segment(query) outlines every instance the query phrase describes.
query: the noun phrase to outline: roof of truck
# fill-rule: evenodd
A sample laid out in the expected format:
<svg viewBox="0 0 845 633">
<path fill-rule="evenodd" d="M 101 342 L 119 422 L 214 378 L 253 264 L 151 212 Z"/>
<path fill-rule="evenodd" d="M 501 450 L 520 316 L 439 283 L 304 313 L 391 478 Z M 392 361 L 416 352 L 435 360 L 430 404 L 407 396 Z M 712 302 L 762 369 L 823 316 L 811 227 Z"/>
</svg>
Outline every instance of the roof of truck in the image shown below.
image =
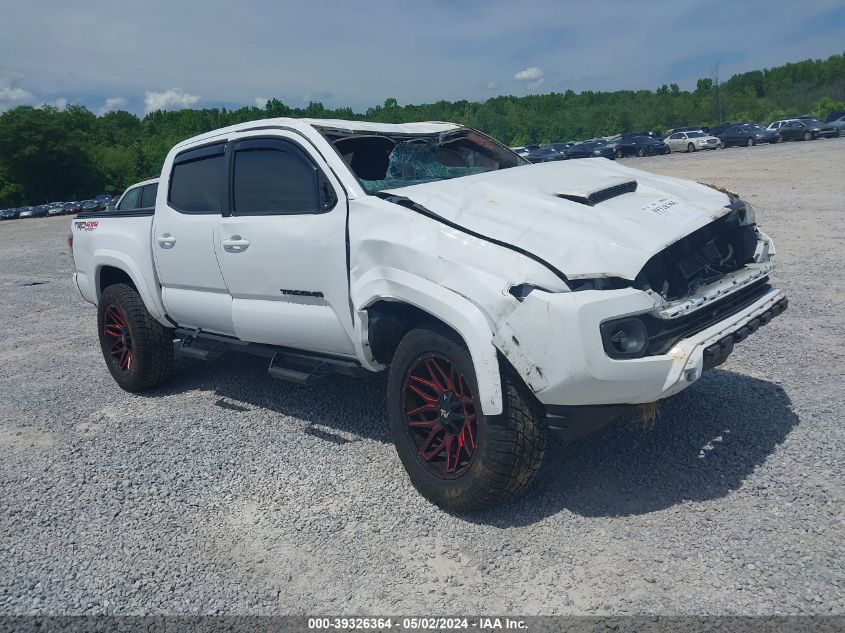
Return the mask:
<svg viewBox="0 0 845 633">
<path fill-rule="evenodd" d="M 277 117 L 250 121 L 214 130 L 185 140 L 176 145 L 180 147 L 193 144 L 198 141 L 207 140 L 229 133 L 271 127 L 283 127 L 302 130 L 307 127 L 314 128 L 325 128 L 335 130 L 351 132 L 376 132 L 400 134 L 434 134 L 459 129 L 459 125 L 452 123 L 434 121 L 396 124 L 389 123 L 328 119 Z"/>
</svg>

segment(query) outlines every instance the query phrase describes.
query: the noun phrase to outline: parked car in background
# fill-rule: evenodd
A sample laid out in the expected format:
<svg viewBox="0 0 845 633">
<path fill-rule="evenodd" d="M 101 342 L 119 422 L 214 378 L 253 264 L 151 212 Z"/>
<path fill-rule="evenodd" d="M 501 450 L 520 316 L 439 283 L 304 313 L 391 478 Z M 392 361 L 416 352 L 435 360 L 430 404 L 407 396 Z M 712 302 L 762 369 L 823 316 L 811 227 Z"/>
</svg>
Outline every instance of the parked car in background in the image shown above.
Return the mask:
<svg viewBox="0 0 845 633">
<path fill-rule="evenodd" d="M 613 143 L 608 143 L 613 149 L 615 158 L 622 158 L 628 156 L 655 156 L 669 153 L 669 146 L 661 140 L 654 139 L 648 136 L 623 136 L 621 139 Z"/>
<path fill-rule="evenodd" d="M 718 124 L 702 130 L 709 134 L 713 136 L 720 137 L 721 134 L 730 128 L 736 126 L 741 126 L 747 124 L 744 122 L 740 122 L 737 121 L 733 122 L 727 122 Z"/>
<path fill-rule="evenodd" d="M 630 156 L 639 156 L 637 157 L 665 154 L 670 152 L 669 146 L 661 140 L 646 136 L 635 136 L 631 137 L 624 137 L 620 140 L 614 143 L 610 144 L 613 148 L 616 158 L 620 158 Z"/>
<path fill-rule="evenodd" d="M 82 209 L 82 204 L 77 201 L 69 202 L 64 204 L 64 210 L 65 214 L 69 215 L 79 213 Z"/>
<path fill-rule="evenodd" d="M 564 152 L 567 159 L 574 159 L 596 157 L 601 157 L 613 160 L 615 159 L 615 151 L 613 147 L 609 146 L 605 143 L 594 141 L 575 144 Z"/>
<path fill-rule="evenodd" d="M 0 211 L 0 220 L 8 220 L 17 219 L 20 213 L 19 209 L 15 208 L 3 209 L 5 210 Z"/>
<path fill-rule="evenodd" d="M 819 128 L 819 137 L 830 138 L 835 138 L 840 136 L 840 129 L 837 127 L 829 123 L 824 123 L 812 117 L 800 117 L 799 120 L 803 123 L 813 128 Z"/>
<path fill-rule="evenodd" d="M 111 203 L 113 202 L 114 198 L 111 194 L 102 194 L 95 197 L 94 200 L 99 204 L 99 210 L 106 210 Z"/>
<path fill-rule="evenodd" d="M 47 212 L 48 216 L 59 216 L 64 215 L 64 202 L 58 202 L 49 204 Z"/>
<path fill-rule="evenodd" d="M 692 131 L 677 131 L 666 138 L 664 142 L 667 144 L 671 151 L 679 151 L 694 152 L 699 150 L 716 149 L 721 148 L 721 142 L 719 138 L 705 133 L 699 130 Z"/>
<path fill-rule="evenodd" d="M 802 140 L 807 141 L 819 138 L 822 130 L 820 125 L 815 125 L 803 120 L 797 119 L 776 122 L 771 124 L 768 129 L 772 129 L 776 123 L 781 124 L 776 129 L 782 140 Z"/>
<path fill-rule="evenodd" d="M 538 149 L 530 152 L 525 157 L 530 163 L 539 163 L 557 161 L 566 159 L 565 155 L 557 152 L 550 147 L 542 147 Z"/>
<path fill-rule="evenodd" d="M 845 132 L 845 112 L 837 112 L 839 113 L 834 113 L 825 118 L 826 125 L 832 126 L 839 131 L 841 137 Z"/>
<path fill-rule="evenodd" d="M 34 208 L 30 206 L 25 207 L 20 207 L 19 212 L 18 218 L 29 218 L 33 217 L 33 212 Z"/>
<path fill-rule="evenodd" d="M 33 207 L 33 211 L 32 216 L 37 218 L 46 217 L 49 212 L 50 206 L 45 204 L 46 205 L 41 205 Z"/>
<path fill-rule="evenodd" d="M 100 203 L 96 200 L 86 200 L 82 202 L 82 211 L 95 211 L 100 210 Z"/>
<path fill-rule="evenodd" d="M 748 124 L 743 124 L 730 127 L 718 135 L 723 147 L 740 146 L 753 146 L 759 143 L 765 142 L 763 133 L 757 130 L 752 126 Z"/>
<path fill-rule="evenodd" d="M 553 150 L 561 154 L 565 153 L 565 150 L 570 148 L 575 145 L 575 142 L 564 142 L 560 143 L 553 143 L 549 145 Z"/>
<path fill-rule="evenodd" d="M 129 211 L 143 209 L 152 209 L 155 205 L 159 179 L 155 178 L 132 185 L 123 193 L 114 206 L 114 211 Z"/>
<path fill-rule="evenodd" d="M 515 147 L 511 147 L 510 149 L 515 153 L 521 157 L 525 158 L 528 155 L 529 151 L 525 146 L 517 146 Z"/>
<path fill-rule="evenodd" d="M 770 130 L 761 125 L 752 123 L 747 125 L 759 134 L 757 142 L 772 144 L 779 143 L 782 139 L 778 131 Z"/>
</svg>

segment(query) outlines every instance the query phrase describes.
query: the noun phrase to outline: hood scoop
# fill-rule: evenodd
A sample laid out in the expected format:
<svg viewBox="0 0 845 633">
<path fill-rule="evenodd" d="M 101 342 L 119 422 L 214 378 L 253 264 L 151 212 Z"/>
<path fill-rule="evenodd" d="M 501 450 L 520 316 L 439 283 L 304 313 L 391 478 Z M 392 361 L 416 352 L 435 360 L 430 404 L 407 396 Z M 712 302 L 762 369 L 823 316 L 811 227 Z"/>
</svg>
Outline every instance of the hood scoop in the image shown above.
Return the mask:
<svg viewBox="0 0 845 633">
<path fill-rule="evenodd" d="M 555 192 L 556 196 L 564 199 L 591 207 L 602 202 L 627 193 L 635 192 L 638 186 L 636 180 L 619 180 L 614 183 L 603 183 L 602 188 L 594 189 L 590 191 L 573 189 L 567 190 L 562 190 Z"/>
</svg>

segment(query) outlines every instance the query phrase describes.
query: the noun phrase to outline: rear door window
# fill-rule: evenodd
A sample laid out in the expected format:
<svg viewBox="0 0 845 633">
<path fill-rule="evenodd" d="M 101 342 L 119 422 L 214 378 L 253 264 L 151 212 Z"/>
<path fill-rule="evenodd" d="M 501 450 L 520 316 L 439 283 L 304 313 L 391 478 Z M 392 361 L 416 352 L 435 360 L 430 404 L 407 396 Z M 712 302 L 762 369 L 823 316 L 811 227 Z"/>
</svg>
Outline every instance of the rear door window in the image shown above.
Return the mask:
<svg viewBox="0 0 845 633">
<path fill-rule="evenodd" d="M 187 214 L 221 214 L 224 208 L 227 191 L 227 160 L 225 154 L 225 143 L 184 152 L 176 157 L 171 176 L 169 195 L 168 199 L 171 206 L 179 212 Z"/>
</svg>

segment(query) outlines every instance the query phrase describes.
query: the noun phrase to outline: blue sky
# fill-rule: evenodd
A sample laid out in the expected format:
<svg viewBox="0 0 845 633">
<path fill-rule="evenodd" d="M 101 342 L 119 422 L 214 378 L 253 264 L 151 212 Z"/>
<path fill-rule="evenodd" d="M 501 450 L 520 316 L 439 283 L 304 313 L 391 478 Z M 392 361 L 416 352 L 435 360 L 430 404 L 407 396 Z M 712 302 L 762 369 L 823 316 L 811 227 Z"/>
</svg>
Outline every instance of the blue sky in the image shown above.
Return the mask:
<svg viewBox="0 0 845 633">
<path fill-rule="evenodd" d="M 0 111 L 16 105 L 81 103 L 97 113 L 120 108 L 139 113 L 158 108 L 254 105 L 274 96 L 294 106 L 318 99 L 328 106 L 348 105 L 359 111 L 393 96 L 403 104 L 449 99 L 482 100 L 495 95 L 574 90 L 652 89 L 672 82 L 689 89 L 717 65 L 723 80 L 735 73 L 845 52 L 845 7 L 840 0 L 817 0 L 799 3 L 724 0 L 659 2 L 603 0 L 594 2 L 465 0 L 370 0 L 360 3 L 337 1 L 208 0 L 204 2 L 140 0 L 131 3 L 93 0 L 28 2 L 0 0 Z"/>
</svg>

